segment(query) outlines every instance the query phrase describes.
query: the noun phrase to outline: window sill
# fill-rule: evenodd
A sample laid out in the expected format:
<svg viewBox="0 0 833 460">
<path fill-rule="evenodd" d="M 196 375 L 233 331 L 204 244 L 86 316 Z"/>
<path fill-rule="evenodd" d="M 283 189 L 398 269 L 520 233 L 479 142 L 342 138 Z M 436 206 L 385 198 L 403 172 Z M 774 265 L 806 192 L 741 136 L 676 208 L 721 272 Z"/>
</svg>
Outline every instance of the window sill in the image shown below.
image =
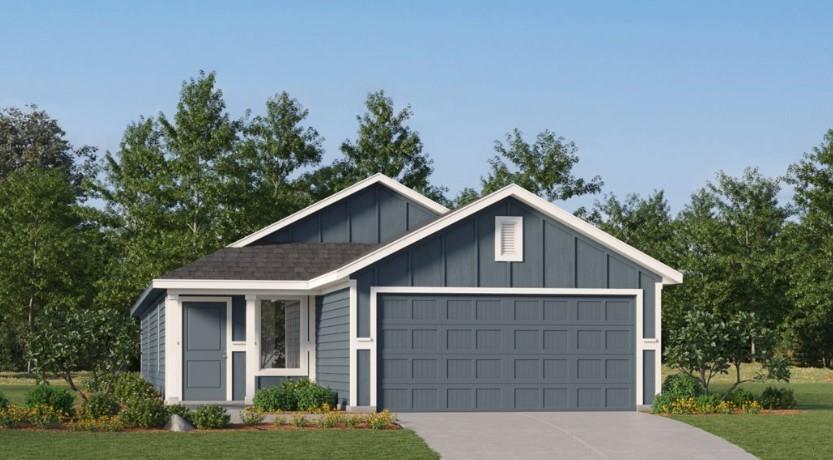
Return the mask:
<svg viewBox="0 0 833 460">
<path fill-rule="evenodd" d="M 306 370 L 298 368 L 299 369 L 261 369 L 255 372 L 255 376 L 306 376 L 309 374 Z"/>
</svg>

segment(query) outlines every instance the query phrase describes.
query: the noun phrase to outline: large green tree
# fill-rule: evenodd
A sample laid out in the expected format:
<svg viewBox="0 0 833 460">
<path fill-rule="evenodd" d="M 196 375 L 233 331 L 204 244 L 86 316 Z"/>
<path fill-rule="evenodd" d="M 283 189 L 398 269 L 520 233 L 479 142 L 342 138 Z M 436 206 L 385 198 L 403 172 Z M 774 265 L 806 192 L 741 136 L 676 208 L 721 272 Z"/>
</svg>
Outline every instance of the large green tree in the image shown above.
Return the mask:
<svg viewBox="0 0 833 460">
<path fill-rule="evenodd" d="M 505 142 L 495 141 L 494 149 L 497 154 L 489 160 L 490 170 L 486 177 L 481 178 L 481 191 L 466 187 L 455 199 L 455 205 L 461 206 L 481 196 L 495 191 L 507 185 L 514 183 L 550 201 L 563 200 L 578 196 L 599 193 L 604 183 L 598 175 L 588 180 L 577 176 L 572 171 L 579 160 L 577 145 L 548 130 L 539 133 L 531 143 L 523 138 L 523 134 L 518 128 L 506 135 Z"/>
<path fill-rule="evenodd" d="M 833 366 L 833 130 L 828 130 L 822 143 L 789 168 L 788 179 L 795 189 L 794 199 L 800 220 L 797 225 L 791 226 L 788 250 L 791 260 L 791 278 L 789 294 L 796 307 L 790 314 L 786 326 L 788 343 L 792 346 L 801 362 Z"/>
</svg>

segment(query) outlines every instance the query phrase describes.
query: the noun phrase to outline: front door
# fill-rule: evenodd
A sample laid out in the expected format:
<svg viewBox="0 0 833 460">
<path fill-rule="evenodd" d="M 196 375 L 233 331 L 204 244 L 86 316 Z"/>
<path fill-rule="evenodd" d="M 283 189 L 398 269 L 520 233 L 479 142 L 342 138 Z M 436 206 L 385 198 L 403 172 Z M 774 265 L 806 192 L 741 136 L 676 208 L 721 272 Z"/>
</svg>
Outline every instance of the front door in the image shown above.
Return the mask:
<svg viewBox="0 0 833 460">
<path fill-rule="evenodd" d="M 226 303 L 217 301 L 188 301 L 183 303 L 184 324 L 183 371 L 183 399 L 187 401 L 222 401 L 227 399 L 226 382 L 227 351 L 226 346 Z"/>
</svg>

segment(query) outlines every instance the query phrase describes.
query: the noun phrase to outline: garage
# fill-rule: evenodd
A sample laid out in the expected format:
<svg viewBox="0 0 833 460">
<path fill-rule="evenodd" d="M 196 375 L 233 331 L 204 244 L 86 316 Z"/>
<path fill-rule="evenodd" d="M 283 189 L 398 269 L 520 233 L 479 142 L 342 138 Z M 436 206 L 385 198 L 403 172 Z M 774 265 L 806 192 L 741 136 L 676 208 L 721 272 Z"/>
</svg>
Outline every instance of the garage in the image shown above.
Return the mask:
<svg viewBox="0 0 833 460">
<path fill-rule="evenodd" d="M 636 401 L 635 298 L 630 296 L 412 294 L 378 294 L 378 406 L 395 411 L 547 411 L 570 410 L 635 410 Z"/>
</svg>

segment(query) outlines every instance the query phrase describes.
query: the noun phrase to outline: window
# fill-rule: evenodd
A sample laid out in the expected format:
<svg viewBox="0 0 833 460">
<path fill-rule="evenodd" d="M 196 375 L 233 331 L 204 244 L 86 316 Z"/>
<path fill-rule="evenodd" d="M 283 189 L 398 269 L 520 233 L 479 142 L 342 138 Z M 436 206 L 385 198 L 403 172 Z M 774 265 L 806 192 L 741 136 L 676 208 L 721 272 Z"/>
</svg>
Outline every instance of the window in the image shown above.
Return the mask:
<svg viewBox="0 0 833 460">
<path fill-rule="evenodd" d="M 300 368 L 301 330 L 301 306 L 299 300 L 261 300 L 260 363 L 261 369 L 295 369 Z"/>
<path fill-rule="evenodd" d="M 523 260 L 523 218 L 520 216 L 495 216 L 495 261 L 511 261 L 518 262 Z"/>
</svg>

